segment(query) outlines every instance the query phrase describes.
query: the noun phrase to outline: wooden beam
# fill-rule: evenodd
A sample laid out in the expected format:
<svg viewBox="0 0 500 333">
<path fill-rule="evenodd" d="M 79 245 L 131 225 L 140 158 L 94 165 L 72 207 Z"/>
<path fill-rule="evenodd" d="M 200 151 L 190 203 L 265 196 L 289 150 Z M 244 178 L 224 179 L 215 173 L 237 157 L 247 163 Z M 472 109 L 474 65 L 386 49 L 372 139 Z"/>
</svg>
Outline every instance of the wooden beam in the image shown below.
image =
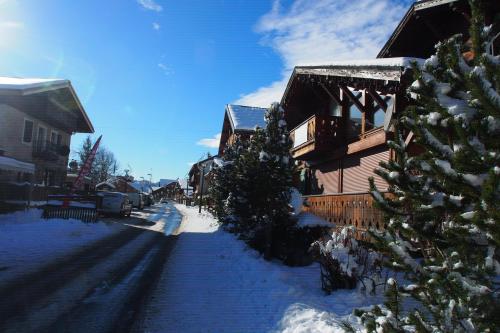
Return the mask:
<svg viewBox="0 0 500 333">
<path fill-rule="evenodd" d="M 412 140 L 414 136 L 413 130 L 412 132 L 411 130 L 405 140 L 405 145 L 408 146 Z"/>
<path fill-rule="evenodd" d="M 368 94 L 372 97 L 374 101 L 378 104 L 381 109 L 385 112 L 387 108 L 387 104 L 378 94 L 373 88 L 369 88 L 371 89 L 367 89 Z"/>
<path fill-rule="evenodd" d="M 333 92 L 328 89 L 324 84 L 320 82 L 319 84 L 332 99 L 336 101 L 336 103 L 340 105 L 340 107 L 343 103 L 343 102 L 340 96 Z"/>
<path fill-rule="evenodd" d="M 361 103 L 352 93 L 346 86 L 341 85 L 340 87 L 342 91 L 350 100 L 361 112 L 364 112 L 365 110 L 365 106 L 361 104 Z"/>
</svg>

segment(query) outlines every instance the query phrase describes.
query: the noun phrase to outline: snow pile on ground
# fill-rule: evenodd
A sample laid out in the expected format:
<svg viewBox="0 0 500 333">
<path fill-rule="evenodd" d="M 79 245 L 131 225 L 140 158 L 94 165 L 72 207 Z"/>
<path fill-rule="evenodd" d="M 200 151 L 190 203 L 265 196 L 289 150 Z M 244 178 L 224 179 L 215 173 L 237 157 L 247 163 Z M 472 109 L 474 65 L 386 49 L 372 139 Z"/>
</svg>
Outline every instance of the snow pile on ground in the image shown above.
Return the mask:
<svg viewBox="0 0 500 333">
<path fill-rule="evenodd" d="M 127 227 L 118 224 L 92 223 L 86 223 L 76 220 L 50 219 L 46 220 L 41 218 L 42 210 L 35 209 L 0 215 L 0 284 L 24 274 L 32 272 L 47 264 L 65 256 L 81 247 L 88 245 L 98 240 L 123 230 Z"/>
<path fill-rule="evenodd" d="M 303 212 L 298 215 L 298 219 L 297 226 L 298 228 L 317 227 L 327 227 L 334 228 L 335 224 L 329 222 L 311 213 L 305 212 Z"/>
<path fill-rule="evenodd" d="M 219 229 L 215 220 L 206 213 L 198 214 L 197 208 L 176 205 L 177 209 L 185 216 L 175 247 L 170 254 L 163 271 L 155 294 L 146 310 L 143 331 L 152 332 L 343 332 L 341 324 L 345 319 L 358 326 L 356 319 L 350 315 L 353 309 L 371 304 L 382 303 L 382 296 L 366 296 L 359 292 L 343 290 L 326 297 L 320 286 L 319 266 L 315 264 L 310 266 L 293 268 L 284 266 L 279 263 L 266 261 L 233 235 Z"/>
</svg>

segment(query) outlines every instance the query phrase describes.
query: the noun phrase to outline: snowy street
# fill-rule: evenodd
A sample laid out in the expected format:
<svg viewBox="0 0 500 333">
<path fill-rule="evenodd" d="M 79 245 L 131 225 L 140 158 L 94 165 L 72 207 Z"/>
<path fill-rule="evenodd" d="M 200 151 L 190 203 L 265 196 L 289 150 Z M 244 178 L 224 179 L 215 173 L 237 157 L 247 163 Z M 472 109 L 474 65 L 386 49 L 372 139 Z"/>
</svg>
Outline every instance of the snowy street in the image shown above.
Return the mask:
<svg viewBox="0 0 500 333">
<path fill-rule="evenodd" d="M 0 331 L 5 332 L 113 332 L 117 331 L 158 332 L 341 332 L 340 321 L 354 319 L 349 316 L 353 308 L 380 302 L 380 298 L 366 296 L 356 291 L 338 291 L 326 297 L 319 285 L 319 268 L 316 264 L 306 267 L 293 268 L 266 261 L 231 234 L 220 230 L 214 219 L 207 213 L 198 214 L 197 208 L 168 204 L 158 204 L 142 211 L 134 211 L 133 216 L 120 222 L 114 218 L 95 224 L 84 224 L 75 220 L 40 220 L 37 210 L 0 216 L 0 234 L 3 252 L 0 261 Z M 14 224 L 23 237 L 22 249 L 18 237 L 13 237 Z"/>
<path fill-rule="evenodd" d="M 155 278 L 160 272 L 165 258 L 175 242 L 175 238 L 164 236 L 179 227 L 180 217 L 173 213 L 171 205 L 162 205 L 152 207 L 122 221 L 126 225 L 115 223 L 118 219 L 109 218 L 94 224 L 86 224 L 76 220 L 40 219 L 41 210 L 32 210 L 0 216 L 0 240 L 1 246 L 0 267 L 0 332 L 28 332 L 32 331 L 63 332 L 106 332 L 127 330 L 138 317 L 145 295 L 152 291 Z"/>
</svg>

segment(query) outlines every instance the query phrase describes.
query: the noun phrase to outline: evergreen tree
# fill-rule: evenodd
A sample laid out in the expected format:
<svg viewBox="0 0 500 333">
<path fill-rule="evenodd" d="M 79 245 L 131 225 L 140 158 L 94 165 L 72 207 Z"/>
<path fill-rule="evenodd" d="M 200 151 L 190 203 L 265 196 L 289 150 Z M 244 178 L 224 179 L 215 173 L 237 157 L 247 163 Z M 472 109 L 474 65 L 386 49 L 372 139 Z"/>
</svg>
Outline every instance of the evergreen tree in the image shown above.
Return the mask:
<svg viewBox="0 0 500 333">
<path fill-rule="evenodd" d="M 213 213 L 220 223 L 223 224 L 230 222 L 229 214 L 231 215 L 226 208 L 226 201 L 231 193 L 235 191 L 235 169 L 234 164 L 242 152 L 242 151 L 246 149 L 244 142 L 237 136 L 234 143 L 226 147 L 221 158 L 216 158 L 213 171 L 213 177 L 208 190 L 208 194 L 213 205 Z"/>
<path fill-rule="evenodd" d="M 362 314 L 362 319 L 368 331 L 387 332 L 492 332 L 500 330 L 500 310 L 498 249 L 500 244 L 499 210 L 500 206 L 500 127 L 500 57 L 489 54 L 493 27 L 482 27 L 483 19 L 476 2 L 472 2 L 471 36 L 473 60 L 467 60 L 462 56 L 466 50 L 461 36 L 457 35 L 437 45 L 437 53 L 427 60 L 423 66 L 414 65 L 416 80 L 409 89 L 416 105 L 407 109 L 396 129 L 395 140 L 388 145 L 396 152 L 396 160 L 382 164 L 376 172 L 388 182 L 390 195 L 384 196 L 370 179 L 372 195 L 387 217 L 386 233 L 373 233 L 377 245 L 390 255 L 389 262 L 392 268 L 404 271 L 407 283 L 396 284 L 393 279 L 389 285 L 385 307 L 377 307 Z M 415 157 L 408 156 L 404 138 L 409 131 L 413 132 L 415 141 L 426 152 Z M 407 295 L 416 300 L 418 305 L 411 311 L 401 311 Z M 413 258 L 416 252 L 424 256 L 421 260 Z"/>
<path fill-rule="evenodd" d="M 266 129 L 257 128 L 247 145 L 238 139 L 234 146 L 227 149 L 223 156 L 224 168 L 217 168 L 210 192 L 216 204 L 215 213 L 219 219 L 225 222 L 233 222 L 233 230 L 249 241 L 255 240 L 255 238 L 264 235 L 259 246 L 268 252 L 273 240 L 273 230 L 280 229 L 285 233 L 287 227 L 295 222 L 290 217 L 289 199 L 293 173 L 295 172 L 295 167 L 289 153 L 292 143 L 287 130 L 283 109 L 276 103 L 271 105 L 265 115 Z"/>
</svg>

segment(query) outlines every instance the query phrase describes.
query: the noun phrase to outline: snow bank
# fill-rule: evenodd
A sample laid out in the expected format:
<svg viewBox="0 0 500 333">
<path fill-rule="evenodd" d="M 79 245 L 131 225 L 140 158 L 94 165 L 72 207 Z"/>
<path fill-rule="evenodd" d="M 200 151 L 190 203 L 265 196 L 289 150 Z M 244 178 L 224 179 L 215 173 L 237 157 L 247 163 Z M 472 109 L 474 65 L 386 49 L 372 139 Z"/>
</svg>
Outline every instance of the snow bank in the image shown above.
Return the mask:
<svg viewBox="0 0 500 333">
<path fill-rule="evenodd" d="M 90 224 L 71 219 L 70 220 L 54 219 L 45 220 L 41 218 L 42 210 L 36 209 L 9 214 L 0 215 L 0 284 L 24 274 L 32 272 L 53 261 L 59 259 L 84 246 L 115 233 L 124 230 L 124 226 L 117 224 L 94 223 Z"/>
<path fill-rule="evenodd" d="M 340 322 L 348 319 L 356 325 L 355 321 L 349 316 L 354 308 L 381 303 L 384 296 L 366 296 L 358 292 L 349 290 L 339 291 L 327 297 L 321 289 L 319 278 L 320 271 L 317 263 L 307 267 L 287 267 L 278 263 L 265 261 L 258 253 L 250 249 L 233 235 L 218 228 L 215 220 L 207 213 L 198 214 L 197 208 L 176 205 L 177 209 L 185 216 L 178 239 L 166 263 L 158 285 L 157 291 L 146 309 L 144 326 L 140 330 L 150 332 L 289 332 L 341 332 Z"/>
<path fill-rule="evenodd" d="M 305 212 L 303 212 L 298 215 L 298 221 L 297 226 L 298 228 L 317 227 L 328 227 L 332 228 L 335 227 L 335 224 L 329 222 L 311 213 Z"/>
<path fill-rule="evenodd" d="M 218 224 L 207 211 L 202 211 L 202 213 L 198 213 L 199 207 L 188 207 L 184 205 L 180 204 L 175 204 L 175 208 L 183 215 L 183 220 L 178 233 L 210 233 L 214 232 L 218 230 Z"/>
</svg>

